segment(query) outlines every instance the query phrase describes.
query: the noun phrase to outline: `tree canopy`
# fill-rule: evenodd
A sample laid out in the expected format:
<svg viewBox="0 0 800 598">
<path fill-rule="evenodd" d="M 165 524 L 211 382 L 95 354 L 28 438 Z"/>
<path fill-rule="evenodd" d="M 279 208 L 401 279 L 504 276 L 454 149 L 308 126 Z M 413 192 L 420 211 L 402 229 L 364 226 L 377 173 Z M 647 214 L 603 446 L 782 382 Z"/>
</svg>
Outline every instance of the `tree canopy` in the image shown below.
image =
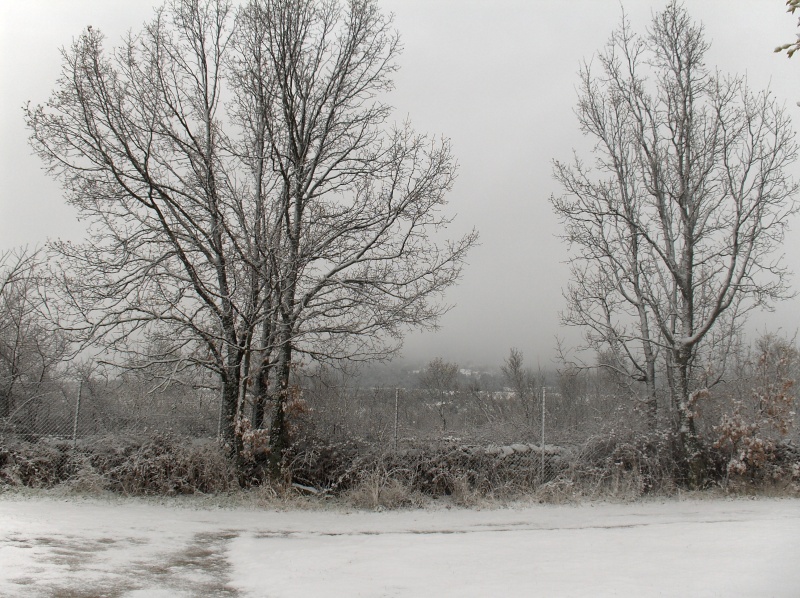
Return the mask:
<svg viewBox="0 0 800 598">
<path fill-rule="evenodd" d="M 449 142 L 414 132 L 409 123 L 392 125 L 384 94 L 390 92 L 400 46 L 398 34 L 373 0 L 253 0 L 235 9 L 227 0 L 171 0 L 157 10 L 153 20 L 109 51 L 101 32 L 88 27 L 63 54 L 62 74 L 48 103 L 27 109 L 32 146 L 64 188 L 65 197 L 90 222 L 90 240 L 84 244 L 55 243 L 63 271 L 62 300 L 72 308 L 72 319 L 96 341 L 143 364 L 159 363 L 173 376 L 203 368 L 216 374 L 222 389 L 225 437 L 236 453 L 237 427 L 249 404 L 259 426 L 268 402 L 276 455 L 286 443 L 283 413 L 295 351 L 317 360 L 364 359 L 387 356 L 397 349 L 406 327 L 432 327 L 447 308 L 441 301 L 443 291 L 458 280 L 467 251 L 477 240 L 474 231 L 450 242 L 436 232 L 452 220 L 443 210 L 457 170 Z"/>
<path fill-rule="evenodd" d="M 652 424 L 656 424 L 657 395 L 664 387 L 670 391 L 667 412 L 687 456 L 697 453 L 693 416 L 696 393 L 717 381 L 725 369 L 724 359 L 709 369 L 711 353 L 726 354 L 726 346 L 750 310 L 787 295 L 788 285 L 780 253 L 787 221 L 796 210 L 797 185 L 788 172 L 798 153 L 790 118 L 769 91 L 752 93 L 743 77 L 724 75 L 706 66 L 708 47 L 702 26 L 694 22 L 683 7 L 672 1 L 662 12 L 656 13 L 645 36 L 634 33 L 625 17 L 597 58 L 580 69 L 580 98 L 576 110 L 581 130 L 595 141 L 592 163 L 576 157 L 571 163 L 554 162 L 554 173 L 565 193 L 550 200 L 565 226 L 564 239 L 571 244 L 572 283 L 565 295 L 569 304 L 563 321 L 585 328 L 588 346 L 607 355 L 602 364 L 644 385 Z"/>
</svg>

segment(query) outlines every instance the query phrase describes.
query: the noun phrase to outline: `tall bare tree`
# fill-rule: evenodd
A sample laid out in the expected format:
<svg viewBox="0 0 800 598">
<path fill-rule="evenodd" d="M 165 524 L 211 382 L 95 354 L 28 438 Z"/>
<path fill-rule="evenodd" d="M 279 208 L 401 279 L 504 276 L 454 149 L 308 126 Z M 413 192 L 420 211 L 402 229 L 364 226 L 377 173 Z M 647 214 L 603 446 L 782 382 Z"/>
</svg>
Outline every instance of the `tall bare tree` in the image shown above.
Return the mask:
<svg viewBox="0 0 800 598">
<path fill-rule="evenodd" d="M 238 65 L 233 85 L 237 98 L 246 98 L 257 107 L 252 112 L 241 106 L 239 113 L 256 117 L 240 121 L 250 132 L 258 171 L 267 173 L 274 188 L 267 252 L 275 316 L 270 320 L 275 350 L 274 364 L 262 361 L 262 380 L 274 368 L 271 397 L 273 406 L 271 437 L 275 454 L 285 445 L 284 404 L 296 351 L 317 360 L 374 358 L 395 352 L 403 325 L 428 326 L 435 324 L 443 307 L 430 300 L 456 281 L 466 252 L 476 239 L 474 232 L 439 247 L 427 234 L 451 222 L 438 212 L 453 181 L 455 166 L 448 143 L 415 134 L 407 124 L 395 129 L 386 126 L 390 110 L 381 97 L 390 90 L 400 41 L 373 1 L 332 2 L 261 0 L 251 2 L 241 11 L 235 44 L 246 59 Z"/>
<path fill-rule="evenodd" d="M 0 420 L 6 420 L 23 411 L 35 416 L 36 408 L 46 395 L 57 390 L 53 375 L 70 351 L 66 336 L 51 322 L 47 312 L 47 283 L 42 265 L 43 256 L 40 250 L 19 249 L 0 254 Z"/>
<path fill-rule="evenodd" d="M 612 350 L 615 365 L 644 383 L 654 413 L 658 359 L 666 366 L 664 379 L 672 400 L 670 413 L 693 480 L 700 474 L 700 448 L 693 421 L 693 398 L 708 381 L 696 367 L 702 350 L 712 350 L 711 337 L 729 338 L 749 311 L 787 294 L 786 275 L 779 253 L 788 217 L 797 210 L 794 197 L 798 187 L 786 171 L 798 154 L 792 127 L 784 110 L 769 92 L 752 93 L 743 79 L 710 71 L 705 64 L 708 47 L 702 27 L 691 20 L 685 9 L 672 1 L 663 12 L 655 14 L 646 36 L 634 35 L 626 18 L 597 58 L 599 69 L 588 63 L 581 70 L 580 100 L 576 111 L 582 131 L 595 141 L 593 169 L 577 158 L 572 164 L 555 162 L 554 173 L 566 193 L 550 200 L 565 226 L 565 238 L 573 248 L 573 283 L 568 293 L 567 323 L 587 326 L 590 345 Z"/>
<path fill-rule="evenodd" d="M 128 37 L 117 50 L 105 51 L 101 32 L 88 27 L 63 54 L 62 75 L 48 104 L 26 111 L 33 147 L 64 186 L 66 200 L 77 207 L 91 224 L 90 240 L 84 244 L 55 243 L 64 273 L 64 298 L 73 308 L 75 327 L 85 325 L 95 341 L 114 349 L 134 352 L 144 362 L 171 362 L 177 372 L 194 364 L 214 370 L 220 377 L 226 442 L 234 449 L 236 414 L 242 377 L 244 342 L 259 312 L 246 289 L 242 237 L 248 233 L 237 226 L 236 213 L 247 211 L 233 187 L 237 162 L 225 152 L 226 136 L 221 118 L 223 57 L 229 45 L 232 12 L 227 2 L 174 2 L 158 10 L 154 18 L 140 33 Z M 159 354 L 143 354 L 143 347 L 164 347 Z"/>
<path fill-rule="evenodd" d="M 171 364 L 174 371 L 201 366 L 218 375 L 222 392 L 225 439 L 235 453 L 239 448 L 235 427 L 249 395 L 253 395 L 253 418 L 260 425 L 269 398 L 272 451 L 277 460 L 287 442 L 284 409 L 295 351 L 319 360 L 382 358 L 397 348 L 405 326 L 432 327 L 445 309 L 440 294 L 457 280 L 468 248 L 477 240 L 473 232 L 453 242 L 436 240 L 436 231 L 451 220 L 441 213 L 456 170 L 448 143 L 417 135 L 407 126 L 390 128 L 384 94 L 390 90 L 399 44 L 390 20 L 382 16 L 374 1 L 253 1 L 235 11 L 225 0 L 170 0 L 143 29 L 110 53 L 103 48 L 103 36 L 89 27 L 64 54 L 63 74 L 49 103 L 26 111 L 34 148 L 65 187 L 66 198 L 93 223 L 91 241 L 82 245 L 56 244 L 66 273 L 64 299 L 73 306 L 74 319 L 114 350 L 130 350 L 147 363 Z M 142 347 L 164 347 L 158 354 L 142 354 Z"/>
</svg>

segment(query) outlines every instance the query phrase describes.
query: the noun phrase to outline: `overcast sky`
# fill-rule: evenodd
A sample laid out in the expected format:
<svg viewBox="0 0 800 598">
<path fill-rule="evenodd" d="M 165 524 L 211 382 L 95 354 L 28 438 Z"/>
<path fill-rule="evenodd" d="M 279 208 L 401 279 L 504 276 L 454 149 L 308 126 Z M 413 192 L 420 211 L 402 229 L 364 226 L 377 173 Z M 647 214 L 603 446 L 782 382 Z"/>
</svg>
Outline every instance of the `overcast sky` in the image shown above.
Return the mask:
<svg viewBox="0 0 800 598">
<path fill-rule="evenodd" d="M 564 306 L 560 289 L 567 284 L 566 247 L 558 238 L 559 226 L 547 198 L 560 191 L 551 176 L 552 159 L 569 159 L 573 148 L 589 157 L 587 142 L 580 134 L 574 114 L 578 66 L 601 48 L 620 19 L 623 4 L 636 31 L 644 31 L 652 12 L 663 8 L 665 1 L 572 0 L 381 0 L 384 11 L 393 13 L 405 46 L 391 99 L 397 120 L 409 118 L 417 130 L 449 136 L 460 165 L 458 180 L 450 196 L 450 209 L 459 214 L 453 229 L 454 236 L 476 227 L 481 233 L 481 246 L 472 251 L 460 285 L 449 292 L 447 299 L 456 306 L 443 318 L 439 332 L 409 335 L 403 356 L 416 361 L 440 356 L 466 364 L 498 364 L 512 346 L 522 350 L 529 364 L 551 365 L 557 336 L 569 345 L 578 342 L 579 332 L 559 327 L 559 312 Z M 48 178 L 28 146 L 21 108 L 26 101 L 45 103 L 61 67 L 59 53 L 87 24 L 106 33 L 108 45 L 116 44 L 126 29 L 138 29 L 159 2 L 103 0 L 5 0 L 0 6 L 0 248 L 42 244 L 49 238 L 80 239 L 84 227 L 62 200 L 58 185 Z M 795 39 L 796 19 L 784 12 L 783 0 L 690 0 L 685 3 L 692 17 L 703 22 L 712 45 L 707 62 L 725 72 L 746 74 L 753 90 L 770 87 L 800 125 L 800 55 L 791 60 L 772 52 L 775 46 Z M 774 314 L 756 316 L 750 329 L 779 328 L 792 334 L 800 323 L 800 298 L 783 303 Z M 800 272 L 800 222 L 794 222 L 785 247 L 786 259 L 795 272 Z"/>
</svg>

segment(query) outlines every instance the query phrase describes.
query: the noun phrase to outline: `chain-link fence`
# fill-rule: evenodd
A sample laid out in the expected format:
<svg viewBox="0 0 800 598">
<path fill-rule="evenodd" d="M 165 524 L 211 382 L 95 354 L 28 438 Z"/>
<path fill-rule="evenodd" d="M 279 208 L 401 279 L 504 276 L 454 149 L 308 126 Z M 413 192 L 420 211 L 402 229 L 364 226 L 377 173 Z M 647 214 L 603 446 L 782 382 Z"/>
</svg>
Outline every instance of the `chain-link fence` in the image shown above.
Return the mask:
<svg viewBox="0 0 800 598">
<path fill-rule="evenodd" d="M 303 442 L 291 458 L 299 482 L 334 489 L 363 479 L 365 472 L 414 480 L 413 485 L 434 492 L 449 493 L 460 484 L 489 493 L 499 487 L 515 487 L 519 491 L 546 486 L 564 488 L 567 493 L 579 480 L 583 487 L 635 488 L 635 493 L 676 478 L 675 435 L 649 430 L 644 413 L 638 413 L 635 404 L 610 394 L 595 393 L 566 397 L 550 386 L 524 396 L 508 391 L 459 390 L 435 393 L 423 388 L 378 387 L 308 384 L 301 395 L 304 408 L 299 410 L 301 420 L 292 423 Z M 89 456 L 100 447 L 108 454 L 126 446 L 141 447 L 157 437 L 158 463 L 168 463 L 174 447 L 205 446 L 210 451 L 220 431 L 220 394 L 212 389 L 168 388 L 155 390 L 140 382 L 95 379 L 43 389 L 39 394 L 18 401 L 11 412 L 0 420 L 0 447 L 22 442 L 33 455 L 37 446 L 70 446 Z M 153 450 L 140 448 L 127 480 L 140 479 L 143 464 L 154 459 Z M 184 455 L 187 472 L 198 471 L 195 456 L 189 452 Z M 152 479 L 158 469 L 150 467 L 148 476 Z M 117 472 L 125 468 L 114 460 Z M 241 412 L 250 413 L 246 402 Z M 161 469 L 175 471 L 173 464 Z M 31 477 L 42 475 L 32 470 Z"/>
<path fill-rule="evenodd" d="M 424 389 L 357 387 L 312 385 L 301 394 L 308 407 L 304 423 L 307 432 L 332 443 L 357 440 L 386 451 L 403 451 L 429 443 L 440 443 L 468 447 L 490 457 L 524 459 L 542 480 L 552 478 L 561 460 L 579 450 L 593 436 L 607 434 L 615 412 L 619 407 L 612 397 L 599 396 L 568 402 L 553 388 L 545 388 L 538 394 L 521 398 L 508 391 L 456 391 L 435 395 Z M 218 436 L 220 428 L 220 395 L 213 390 L 178 387 L 155 390 L 142 383 L 91 379 L 50 389 L 18 402 L 7 416 L 0 419 L 0 443 L 15 440 L 31 442 L 52 439 L 77 443 L 94 438 L 118 435 L 146 437 L 166 433 L 185 438 L 210 439 Z M 625 428 L 630 431 L 632 420 L 628 418 Z M 246 414 L 250 411 L 245 404 L 242 411 Z"/>
<path fill-rule="evenodd" d="M 6 417 L 0 417 L 0 442 L 15 439 L 34 442 L 44 438 L 70 440 L 75 443 L 83 439 L 114 434 L 139 435 L 150 435 L 158 433 L 171 433 L 194 438 L 211 438 L 217 435 L 219 427 L 219 393 L 205 389 L 197 390 L 184 388 L 153 391 L 140 385 L 100 380 L 91 380 L 64 385 L 17 400 Z"/>
<path fill-rule="evenodd" d="M 315 434 L 334 443 L 358 439 L 380 450 L 414 456 L 422 447 L 437 446 L 453 459 L 464 463 L 479 460 L 502 463 L 504 467 L 515 467 L 537 483 L 553 480 L 573 462 L 592 463 L 607 457 L 615 450 L 599 440 L 608 438 L 631 439 L 645 431 L 644 418 L 628 412 L 624 418 L 621 413 L 627 409 L 616 397 L 601 395 L 583 397 L 579 400 L 565 399 L 555 388 L 547 387 L 529 396 L 521 397 L 510 391 L 488 391 L 466 390 L 435 394 L 425 389 L 390 388 L 355 388 L 329 386 L 304 393 L 304 399 L 308 402 Z"/>
</svg>

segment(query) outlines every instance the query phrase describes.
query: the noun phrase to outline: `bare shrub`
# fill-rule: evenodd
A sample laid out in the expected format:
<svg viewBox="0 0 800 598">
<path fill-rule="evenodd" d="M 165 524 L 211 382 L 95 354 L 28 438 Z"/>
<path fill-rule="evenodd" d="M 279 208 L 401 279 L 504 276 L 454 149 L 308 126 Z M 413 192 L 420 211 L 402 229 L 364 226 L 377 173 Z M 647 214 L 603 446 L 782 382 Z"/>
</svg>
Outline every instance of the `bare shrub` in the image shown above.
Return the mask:
<svg viewBox="0 0 800 598">
<path fill-rule="evenodd" d="M 70 467 L 71 471 L 70 476 L 63 484 L 68 492 L 79 494 L 98 494 L 108 490 L 108 479 L 96 468 L 92 464 L 90 456 L 84 453 L 74 453 L 70 455 Z"/>
<path fill-rule="evenodd" d="M 68 442 L 48 443 L 44 441 L 34 443 L 20 442 L 0 448 L 0 482 L 12 486 L 47 488 L 66 482 L 75 489 L 106 490 L 131 494 L 183 494 L 224 492 L 238 485 L 233 466 L 215 441 L 201 442 L 165 435 L 155 435 L 147 439 L 112 436 L 81 442 L 75 450 Z"/>
<path fill-rule="evenodd" d="M 476 504 L 479 499 L 490 497 L 505 499 L 521 497 L 540 483 L 541 453 L 531 450 L 529 445 L 513 445 L 521 448 L 516 451 L 510 447 L 495 448 L 464 444 L 453 441 L 425 441 L 397 450 L 382 450 L 366 443 L 331 443 L 307 442 L 302 450 L 297 451 L 291 463 L 290 472 L 293 480 L 317 488 L 323 492 L 336 494 L 358 489 L 359 493 L 372 493 L 368 504 L 381 505 L 381 493 L 402 489 L 406 492 L 431 497 L 449 496 L 458 504 Z M 549 449 L 546 453 L 546 475 L 550 476 L 561 467 L 559 451 Z"/>
<path fill-rule="evenodd" d="M 720 414 L 720 423 L 712 428 L 712 441 L 724 468 L 725 485 L 734 477 L 751 482 L 791 480 L 796 477 L 795 471 L 800 467 L 797 449 L 787 440 L 794 427 L 796 394 L 794 377 L 800 358 L 793 343 L 772 335 L 765 335 L 756 342 L 756 357 L 747 365 L 750 373 L 744 380 L 750 384 L 750 393 L 743 392 L 728 403 L 728 409 Z"/>
<path fill-rule="evenodd" d="M 302 490 L 310 504 L 319 504 L 319 497 L 337 496 L 356 508 L 385 509 L 420 506 L 430 499 L 445 497 L 459 506 L 483 505 L 488 501 L 511 501 L 532 498 L 546 502 L 609 498 L 629 500 L 650 494 L 672 493 L 680 480 L 673 437 L 669 434 L 611 433 L 597 435 L 582 444 L 566 447 L 517 444 L 499 446 L 468 444 L 451 439 L 432 442 L 428 439 L 394 451 L 358 441 L 331 442 L 307 436 L 297 439 L 285 467 L 285 477 L 280 484 L 270 483 L 264 474 L 240 477 L 215 442 L 194 442 L 178 437 L 158 435 L 145 439 L 108 437 L 80 443 L 75 451 L 70 444 L 25 443 L 0 449 L 0 481 L 11 486 L 47 487 L 66 482 L 65 489 L 86 492 L 108 491 L 132 494 L 169 495 L 198 493 L 222 493 L 243 486 L 258 485 L 259 503 L 285 502 Z M 799 463 L 797 450 L 786 444 L 776 446 L 785 453 L 783 461 Z"/>
<path fill-rule="evenodd" d="M 224 491 L 237 485 L 232 465 L 216 442 L 197 442 L 159 434 L 147 439 L 140 444 L 135 442 L 128 444 L 122 452 L 114 446 L 101 446 L 93 455 L 93 465 L 107 476 L 110 489 L 130 494 L 191 494 L 196 492 L 209 493 Z"/>
<path fill-rule="evenodd" d="M 424 501 L 423 497 L 410 486 L 405 472 L 390 469 L 384 459 L 377 459 L 368 470 L 363 471 L 351 488 L 344 493 L 344 497 L 347 502 L 355 507 L 381 510 L 386 508 L 391 509 L 395 508 L 421 506 Z"/>
<path fill-rule="evenodd" d="M 591 438 L 568 454 L 561 470 L 553 479 L 537 489 L 536 498 L 558 502 L 569 499 L 589 499 L 609 497 L 627 499 L 637 498 L 647 494 L 661 494 L 673 492 L 679 476 L 674 439 L 670 433 L 630 434 L 617 434 L 612 432 Z"/>
<path fill-rule="evenodd" d="M 25 442 L 19 442 L 5 446 L 0 446 L 0 483 L 12 486 L 23 486 L 35 488 L 49 488 L 69 478 L 69 460 L 62 446 L 48 444 L 44 442 L 31 443 Z"/>
</svg>

